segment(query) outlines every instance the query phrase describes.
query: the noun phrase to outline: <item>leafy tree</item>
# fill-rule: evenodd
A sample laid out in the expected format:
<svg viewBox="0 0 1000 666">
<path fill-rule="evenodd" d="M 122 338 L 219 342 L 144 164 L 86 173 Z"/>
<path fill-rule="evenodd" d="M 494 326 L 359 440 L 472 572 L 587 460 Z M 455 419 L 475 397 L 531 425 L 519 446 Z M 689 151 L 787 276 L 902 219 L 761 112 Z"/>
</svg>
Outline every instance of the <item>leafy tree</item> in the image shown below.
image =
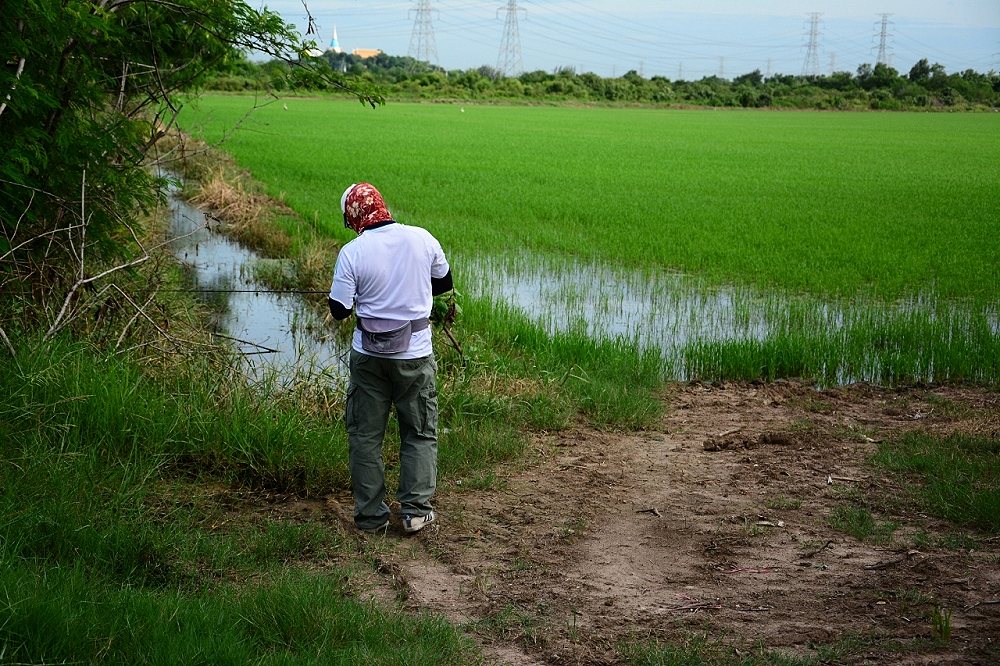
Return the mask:
<svg viewBox="0 0 1000 666">
<path fill-rule="evenodd" d="M 930 79 L 931 71 L 931 67 L 927 59 L 925 58 L 918 61 L 909 71 L 908 77 L 911 82 L 923 85 Z"/>
<path fill-rule="evenodd" d="M 103 276 L 90 274 L 92 260 L 116 262 L 121 269 L 149 258 L 138 242 L 135 214 L 155 204 L 165 183 L 145 166 L 147 153 L 172 125 L 181 105 L 175 93 L 198 85 L 209 73 L 245 64 L 244 52 L 252 49 L 290 60 L 298 58 L 308 47 L 293 28 L 267 9 L 256 10 L 240 0 L 21 0 L 6 3 L 0 34 L 4 64 L 0 68 L 0 290 L 13 284 L 31 286 L 32 299 L 21 299 L 16 308 L 22 315 L 27 309 L 47 318 L 48 333 L 55 333 L 69 318 L 70 306 L 83 290 L 94 287 Z M 13 317 L 15 299 L 5 299 L 0 311 L 0 333 Z M 355 91 L 362 100 L 378 105 L 382 98 L 370 91 Z M 349 89 L 328 70 L 312 72 Z"/>
<path fill-rule="evenodd" d="M 736 77 L 733 81 L 734 84 L 739 85 L 745 84 L 754 87 L 759 87 L 763 82 L 764 76 L 758 68 L 753 71 Z"/>
</svg>

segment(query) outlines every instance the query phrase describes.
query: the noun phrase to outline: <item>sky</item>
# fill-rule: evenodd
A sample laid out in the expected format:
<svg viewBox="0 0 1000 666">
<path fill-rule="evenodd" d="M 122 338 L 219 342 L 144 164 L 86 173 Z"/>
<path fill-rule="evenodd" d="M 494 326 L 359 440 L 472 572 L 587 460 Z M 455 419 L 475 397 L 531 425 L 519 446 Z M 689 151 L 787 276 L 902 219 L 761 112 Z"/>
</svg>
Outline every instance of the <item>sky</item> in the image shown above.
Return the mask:
<svg viewBox="0 0 1000 666">
<path fill-rule="evenodd" d="M 944 66 L 949 73 L 971 69 L 981 72 L 1000 71 L 1000 0 L 614 0 L 516 0 L 516 26 L 522 71 L 572 68 L 579 73 L 590 71 L 602 76 L 619 76 L 632 69 L 648 78 L 655 75 L 691 80 L 714 75 L 729 79 L 758 69 L 765 74 L 855 72 L 860 64 L 877 62 L 882 40 L 882 15 L 886 15 L 885 52 L 887 63 L 905 75 L 921 57 Z M 429 60 L 446 69 L 470 69 L 484 65 L 499 67 L 517 53 L 512 46 L 501 50 L 510 0 L 429 0 L 433 45 L 437 57 Z M 318 30 L 317 45 L 325 49 L 336 26 L 341 48 L 348 52 L 356 48 L 379 49 L 391 55 L 414 55 L 421 46 L 414 41 L 418 1 L 305 0 Z M 262 4 L 305 32 L 308 22 L 302 0 L 264 0 Z M 819 14 L 812 39 L 812 14 Z"/>
</svg>

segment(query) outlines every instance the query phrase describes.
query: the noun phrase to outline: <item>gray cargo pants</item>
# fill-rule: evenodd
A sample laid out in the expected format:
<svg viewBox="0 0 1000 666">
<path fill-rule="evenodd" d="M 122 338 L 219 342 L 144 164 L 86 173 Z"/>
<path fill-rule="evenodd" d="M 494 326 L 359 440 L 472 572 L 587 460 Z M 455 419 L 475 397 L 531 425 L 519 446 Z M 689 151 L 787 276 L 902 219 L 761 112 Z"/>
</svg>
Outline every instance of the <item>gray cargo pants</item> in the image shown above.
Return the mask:
<svg viewBox="0 0 1000 666">
<path fill-rule="evenodd" d="M 391 406 L 396 406 L 400 432 L 400 473 L 397 497 L 403 514 L 425 516 L 432 510 L 431 500 L 436 486 L 437 460 L 437 419 L 436 362 L 433 354 L 424 358 L 398 360 L 371 356 L 352 350 L 350 358 L 350 374 L 346 410 L 346 424 L 349 446 L 349 460 L 355 506 L 353 519 L 360 529 L 378 528 L 388 519 L 389 509 L 385 501 L 384 463 L 382 457 L 382 446 Z"/>
</svg>

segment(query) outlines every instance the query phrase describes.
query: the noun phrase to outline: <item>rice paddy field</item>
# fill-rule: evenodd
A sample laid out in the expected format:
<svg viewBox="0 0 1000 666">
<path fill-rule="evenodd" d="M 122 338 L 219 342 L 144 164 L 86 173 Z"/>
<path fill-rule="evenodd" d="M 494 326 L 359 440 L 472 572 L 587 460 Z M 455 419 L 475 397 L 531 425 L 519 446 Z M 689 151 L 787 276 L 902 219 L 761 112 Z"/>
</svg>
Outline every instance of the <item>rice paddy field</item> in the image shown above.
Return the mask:
<svg viewBox="0 0 1000 666">
<path fill-rule="evenodd" d="M 1000 376 L 1000 168 L 1000 114 L 809 113 L 605 108 L 472 106 L 392 103 L 374 110 L 351 101 L 293 98 L 271 103 L 247 97 L 208 96 L 191 103 L 180 116 L 183 129 L 220 146 L 308 225 L 345 242 L 338 202 L 345 186 L 365 180 L 379 187 L 398 221 L 429 228 L 448 251 L 468 315 L 463 325 L 487 338 L 522 318 L 547 335 L 581 339 L 580 354 L 635 350 L 639 359 L 655 353 L 665 379 L 809 377 L 819 383 L 973 381 L 995 384 Z"/>
</svg>

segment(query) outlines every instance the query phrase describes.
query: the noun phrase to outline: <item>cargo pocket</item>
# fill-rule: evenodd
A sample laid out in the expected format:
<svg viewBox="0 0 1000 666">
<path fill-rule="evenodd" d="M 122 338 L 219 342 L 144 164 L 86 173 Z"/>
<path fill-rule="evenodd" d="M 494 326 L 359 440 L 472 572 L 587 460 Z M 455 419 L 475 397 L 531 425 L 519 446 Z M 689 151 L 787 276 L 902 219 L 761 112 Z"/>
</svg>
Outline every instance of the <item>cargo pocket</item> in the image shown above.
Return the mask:
<svg viewBox="0 0 1000 666">
<path fill-rule="evenodd" d="M 357 400 L 356 398 L 359 387 L 356 383 L 348 386 L 345 410 L 345 426 L 348 434 L 356 434 L 358 426 L 357 417 Z"/>
<path fill-rule="evenodd" d="M 432 386 L 421 390 L 419 394 L 420 404 L 419 410 L 420 414 L 420 435 L 424 437 L 431 438 L 436 437 L 438 422 L 438 411 L 437 388 Z"/>
</svg>

